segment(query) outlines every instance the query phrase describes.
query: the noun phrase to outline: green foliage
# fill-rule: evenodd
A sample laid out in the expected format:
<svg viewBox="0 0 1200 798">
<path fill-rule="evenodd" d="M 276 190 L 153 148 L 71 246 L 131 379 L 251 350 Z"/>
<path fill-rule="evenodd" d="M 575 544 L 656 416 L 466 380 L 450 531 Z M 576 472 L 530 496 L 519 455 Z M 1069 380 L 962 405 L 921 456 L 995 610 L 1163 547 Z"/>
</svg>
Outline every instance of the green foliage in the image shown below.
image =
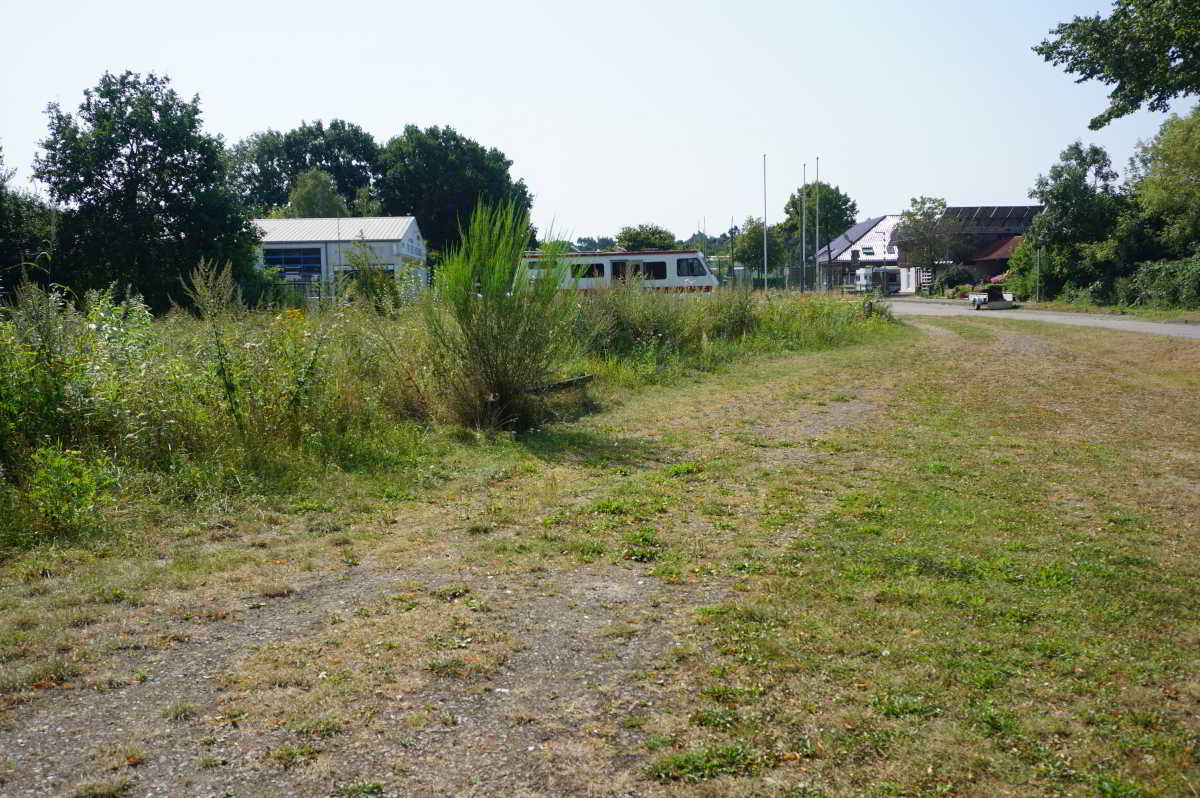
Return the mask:
<svg viewBox="0 0 1200 798">
<path fill-rule="evenodd" d="M 669 755 L 660 759 L 649 768 L 648 775 L 661 781 L 673 781 L 696 782 L 726 775 L 747 775 L 759 772 L 767 761 L 764 755 L 743 745 L 716 746 L 699 750 Z"/>
<path fill-rule="evenodd" d="M 532 205 L 532 199 L 523 181 L 513 180 L 510 174 L 511 161 L 496 148 L 486 148 L 449 127 L 431 127 L 423 130 L 414 125 L 408 125 L 402 134 L 389 140 L 380 155 L 377 194 L 386 215 L 413 215 L 418 219 L 422 233 L 433 249 L 446 251 L 457 242 L 461 227 L 480 203 L 495 206 L 509 203 L 526 212 Z"/>
<path fill-rule="evenodd" d="M 1097 129 L 1146 105 L 1153 111 L 1167 111 L 1172 98 L 1200 93 L 1200 18 L 1193 0 L 1116 0 L 1111 16 L 1075 17 L 1071 22 L 1059 24 L 1048 38 L 1032 49 L 1048 62 L 1063 67 L 1068 74 L 1080 75 L 1077 82 L 1092 80 L 1114 87 L 1109 95 L 1109 108 L 1089 122 L 1092 129 Z"/>
<path fill-rule="evenodd" d="M 976 278 L 973 272 L 968 268 L 961 266 L 954 266 L 939 274 L 934 284 L 935 293 L 941 293 L 948 289 L 954 288 L 961 285 L 972 285 L 976 282 Z"/>
<path fill-rule="evenodd" d="M 519 203 L 509 202 L 497 206 L 479 205 L 464 231 L 460 243 L 448 253 L 437 273 L 436 302 L 426 303 L 425 319 L 432 347 L 430 365 L 448 419 L 464 425 L 488 428 L 526 428 L 540 423 L 545 417 L 540 391 L 575 347 L 570 333 L 576 306 L 572 293 L 559 289 L 567 280 L 567 267 L 549 252 L 535 271 L 527 268 L 522 259 L 529 236 L 530 224 L 527 210 Z"/>
<path fill-rule="evenodd" d="M 733 247 L 734 260 L 748 269 L 761 270 L 763 262 L 763 223 L 761 219 L 748 217 L 741 226 L 740 231 L 734 240 Z M 785 252 L 785 246 L 782 228 L 778 225 L 771 225 L 767 232 L 767 261 L 768 269 L 779 268 L 782 264 Z"/>
<path fill-rule="evenodd" d="M 179 280 L 201 257 L 232 262 L 239 277 L 253 269 L 253 245 L 256 238 L 247 210 L 228 184 L 224 151 L 220 138 L 202 132 L 198 97 L 185 102 L 163 77 L 126 72 L 120 75 L 105 73 L 95 88 L 86 91 L 77 115 L 64 112 L 55 102 L 49 106 L 50 130 L 34 166 L 34 176 L 48 186 L 52 199 L 65 204 L 58 230 L 54 279 L 79 291 L 116 284 L 132 284 L 155 309 L 165 309 Z"/>
<path fill-rule="evenodd" d="M 350 216 L 349 209 L 346 201 L 338 192 L 332 175 L 319 169 L 310 169 L 298 174 L 288 195 L 288 203 L 270 214 L 275 218 L 325 218 Z"/>
<path fill-rule="evenodd" d="M 791 194 L 784 208 L 785 220 L 782 224 L 782 233 L 791 246 L 800 247 L 802 223 L 806 223 L 807 229 L 804 237 L 810 257 L 829 241 L 843 233 L 855 224 L 858 212 L 857 203 L 838 187 L 822 182 L 814 182 L 801 187 Z M 817 241 L 817 226 L 818 208 L 819 212 L 820 242 Z"/>
<path fill-rule="evenodd" d="M 618 233 L 616 237 L 616 245 L 628 251 L 663 250 L 669 250 L 675 248 L 676 242 L 674 234 L 665 228 L 651 223 L 646 223 L 633 226 L 624 226 Z"/>
<path fill-rule="evenodd" d="M 1141 145 L 1138 159 L 1145 167 L 1145 173 L 1137 188 L 1137 197 L 1143 209 L 1165 220 L 1159 237 L 1177 254 L 1186 254 L 1200 242 L 1200 104 L 1186 116 L 1172 115 L 1163 125 L 1153 141 Z"/>
<path fill-rule="evenodd" d="M 363 204 L 370 201 L 370 191 L 379 160 L 379 147 L 372 136 L 359 126 L 340 119 L 333 119 L 327 127 L 321 120 L 311 123 L 306 122 L 286 133 L 270 130 L 253 134 L 232 147 L 231 157 L 233 178 L 238 191 L 246 203 L 260 212 L 284 205 L 289 201 L 289 190 L 301 173 L 316 168 L 331 176 L 337 192 L 356 216 L 378 215 L 373 206 Z"/>
<path fill-rule="evenodd" d="M 1125 295 L 1121 298 L 1129 304 L 1144 304 L 1152 307 L 1200 309 L 1200 257 L 1196 257 L 1186 260 L 1153 262 L 1140 265 L 1128 283 L 1122 286 Z"/>
<path fill-rule="evenodd" d="M 53 448 L 43 447 L 36 450 L 31 457 L 32 470 L 25 492 L 34 509 L 49 523 L 51 532 L 56 536 L 65 536 L 94 530 L 99 524 L 97 509 L 104 498 L 104 491 L 115 482 L 109 474 L 109 467 L 104 462 L 88 460 L 77 450 L 61 451 Z"/>
<path fill-rule="evenodd" d="M 2 149 L 0 149 L 0 291 L 5 290 L 4 270 L 9 267 L 37 260 L 45 261 L 38 256 L 49 252 L 53 242 L 54 226 L 57 220 L 57 210 L 31 193 L 12 190 L 8 185 L 13 173 L 5 169 Z"/>
<path fill-rule="evenodd" d="M 961 222 L 945 215 L 947 205 L 944 199 L 921 196 L 911 200 L 910 207 L 901 213 L 901 218 L 892 235 L 892 243 L 898 247 L 902 263 L 907 267 L 935 269 L 939 263 L 954 259 L 957 250 L 961 248 L 963 242 Z"/>
</svg>

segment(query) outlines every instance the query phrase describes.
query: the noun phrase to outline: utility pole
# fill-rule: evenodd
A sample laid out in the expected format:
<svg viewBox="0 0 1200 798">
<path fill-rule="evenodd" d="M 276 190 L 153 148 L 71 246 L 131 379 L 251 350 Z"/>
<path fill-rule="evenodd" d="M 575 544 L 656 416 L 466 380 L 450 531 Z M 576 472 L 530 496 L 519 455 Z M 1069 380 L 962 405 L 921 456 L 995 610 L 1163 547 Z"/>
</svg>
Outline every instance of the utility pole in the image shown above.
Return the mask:
<svg viewBox="0 0 1200 798">
<path fill-rule="evenodd" d="M 764 293 L 768 290 L 767 277 L 768 271 L 767 248 L 767 199 L 766 176 L 766 155 L 764 152 L 763 157 L 763 207 L 764 211 L 763 216 L 763 269 Z"/>
<path fill-rule="evenodd" d="M 801 289 L 804 290 L 805 277 L 807 266 L 806 229 L 807 191 L 806 172 L 806 162 L 802 167 L 802 241 Z"/>
</svg>

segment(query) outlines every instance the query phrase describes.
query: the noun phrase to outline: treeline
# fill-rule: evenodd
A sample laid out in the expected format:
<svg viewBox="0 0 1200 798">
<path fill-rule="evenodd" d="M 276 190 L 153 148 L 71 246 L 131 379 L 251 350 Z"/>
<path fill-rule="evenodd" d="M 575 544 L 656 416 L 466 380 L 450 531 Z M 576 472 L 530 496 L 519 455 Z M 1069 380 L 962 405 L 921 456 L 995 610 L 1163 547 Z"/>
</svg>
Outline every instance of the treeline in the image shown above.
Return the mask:
<svg viewBox="0 0 1200 798">
<path fill-rule="evenodd" d="M 1139 144 L 1124 182 L 1119 182 L 1108 153 L 1102 147 L 1076 142 L 1063 151 L 1058 162 L 1039 178 L 1029 195 L 1045 206 L 1011 260 L 1010 283 L 1019 295 L 1101 304 L 1200 307 L 1200 109 L 1199 105 L 1186 116 L 1171 115 L 1153 139 Z"/>
<path fill-rule="evenodd" d="M 167 77 L 129 73 L 104 75 L 73 114 L 52 103 L 48 108 L 49 130 L 33 165 L 33 175 L 49 191 L 49 200 L 10 187 L 12 171 L 5 171 L 0 151 L 0 254 L 0 290 L 18 281 L 22 263 L 35 279 L 65 285 L 78 292 L 115 285 L 131 287 L 158 311 L 179 299 L 180 279 L 202 259 L 229 264 L 250 297 L 261 288 L 255 264 L 253 218 L 264 216 L 414 215 L 431 250 L 444 251 L 455 242 L 459 227 L 480 201 L 531 208 L 532 197 L 524 182 L 510 175 L 511 161 L 498 149 L 485 147 L 448 127 L 420 128 L 411 124 L 382 144 L 357 125 L 343 120 L 307 122 L 290 131 L 263 130 L 231 146 L 203 128 L 199 97 L 181 98 Z"/>
<path fill-rule="evenodd" d="M 1030 194 L 1045 206 L 1011 261 L 1011 284 L 1018 294 L 1092 303 L 1200 307 L 1200 110 L 1198 106 L 1185 116 L 1170 116 L 1153 140 L 1140 143 L 1130 163 L 1126 181 L 1119 185 L 1107 151 L 1077 142 L 1066 149 L 1048 173 L 1039 177 Z M 1094 130 L 1143 107 L 1166 112 L 1172 99 L 1200 94 L 1200 38 L 1195 3 L 1176 0 L 1115 0 L 1111 14 L 1079 17 L 1059 25 L 1033 50 L 1047 61 L 1078 77 L 1077 82 L 1095 81 L 1110 87 L 1108 107 L 1089 122 Z"/>
<path fill-rule="evenodd" d="M 766 243 L 769 268 L 800 265 L 807 256 L 809 263 L 821 248 L 855 224 L 858 212 L 857 203 L 837 186 L 822 182 L 814 182 L 797 188 L 789 197 L 782 210 L 783 218 L 779 223 L 767 226 Z M 734 260 L 751 268 L 759 267 L 763 260 L 763 219 L 752 216 L 715 236 L 699 230 L 686 239 L 679 239 L 667 228 L 651 223 L 625 226 L 613 237 L 580 237 L 572 244 L 581 251 L 600 251 L 616 247 L 631 251 L 663 249 L 700 249 L 709 254 L 733 254 Z"/>
</svg>

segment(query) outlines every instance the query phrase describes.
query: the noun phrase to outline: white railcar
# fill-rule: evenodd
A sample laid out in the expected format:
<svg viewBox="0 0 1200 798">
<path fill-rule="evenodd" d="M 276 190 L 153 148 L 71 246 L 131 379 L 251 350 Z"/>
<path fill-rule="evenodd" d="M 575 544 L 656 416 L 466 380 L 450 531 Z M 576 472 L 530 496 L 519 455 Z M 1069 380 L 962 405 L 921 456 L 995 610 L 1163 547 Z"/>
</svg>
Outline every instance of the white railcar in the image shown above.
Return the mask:
<svg viewBox="0 0 1200 798">
<path fill-rule="evenodd" d="M 712 291 L 719 283 L 701 250 L 661 250 L 661 251 L 566 253 L 555 256 L 545 256 L 540 253 L 528 253 L 524 260 L 530 270 L 537 270 L 540 261 L 560 259 L 570 266 L 562 287 L 583 290 L 595 290 L 610 287 L 619 281 L 638 277 L 646 288 L 673 291 Z"/>
</svg>

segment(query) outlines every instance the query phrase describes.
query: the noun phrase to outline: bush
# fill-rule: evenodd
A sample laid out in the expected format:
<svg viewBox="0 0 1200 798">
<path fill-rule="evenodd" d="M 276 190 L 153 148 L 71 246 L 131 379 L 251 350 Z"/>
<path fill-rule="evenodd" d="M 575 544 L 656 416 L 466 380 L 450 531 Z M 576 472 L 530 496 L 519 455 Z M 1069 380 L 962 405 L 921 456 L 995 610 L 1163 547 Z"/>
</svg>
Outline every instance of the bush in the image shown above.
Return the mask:
<svg viewBox="0 0 1200 798">
<path fill-rule="evenodd" d="M 522 258 L 532 230 L 527 212 L 511 203 L 493 207 L 479 205 L 456 247 L 450 251 L 438 271 L 434 301 L 426 302 L 425 313 L 432 373 L 444 416 L 455 423 L 482 428 L 530 428 L 542 422 L 547 414 L 541 391 L 576 346 L 572 330 L 576 305 L 572 292 L 559 290 L 568 273 L 565 264 L 551 257 L 541 259 L 538 270 L 529 270 Z"/>
<path fill-rule="evenodd" d="M 949 289 L 965 285 L 971 287 L 976 281 L 976 276 L 971 270 L 961 266 L 954 266 L 936 277 L 933 288 L 935 293 L 943 294 Z"/>
<path fill-rule="evenodd" d="M 1184 260 L 1151 262 L 1140 264 L 1131 279 L 1128 291 L 1135 303 L 1164 308 L 1200 308 L 1200 256 Z"/>
</svg>

